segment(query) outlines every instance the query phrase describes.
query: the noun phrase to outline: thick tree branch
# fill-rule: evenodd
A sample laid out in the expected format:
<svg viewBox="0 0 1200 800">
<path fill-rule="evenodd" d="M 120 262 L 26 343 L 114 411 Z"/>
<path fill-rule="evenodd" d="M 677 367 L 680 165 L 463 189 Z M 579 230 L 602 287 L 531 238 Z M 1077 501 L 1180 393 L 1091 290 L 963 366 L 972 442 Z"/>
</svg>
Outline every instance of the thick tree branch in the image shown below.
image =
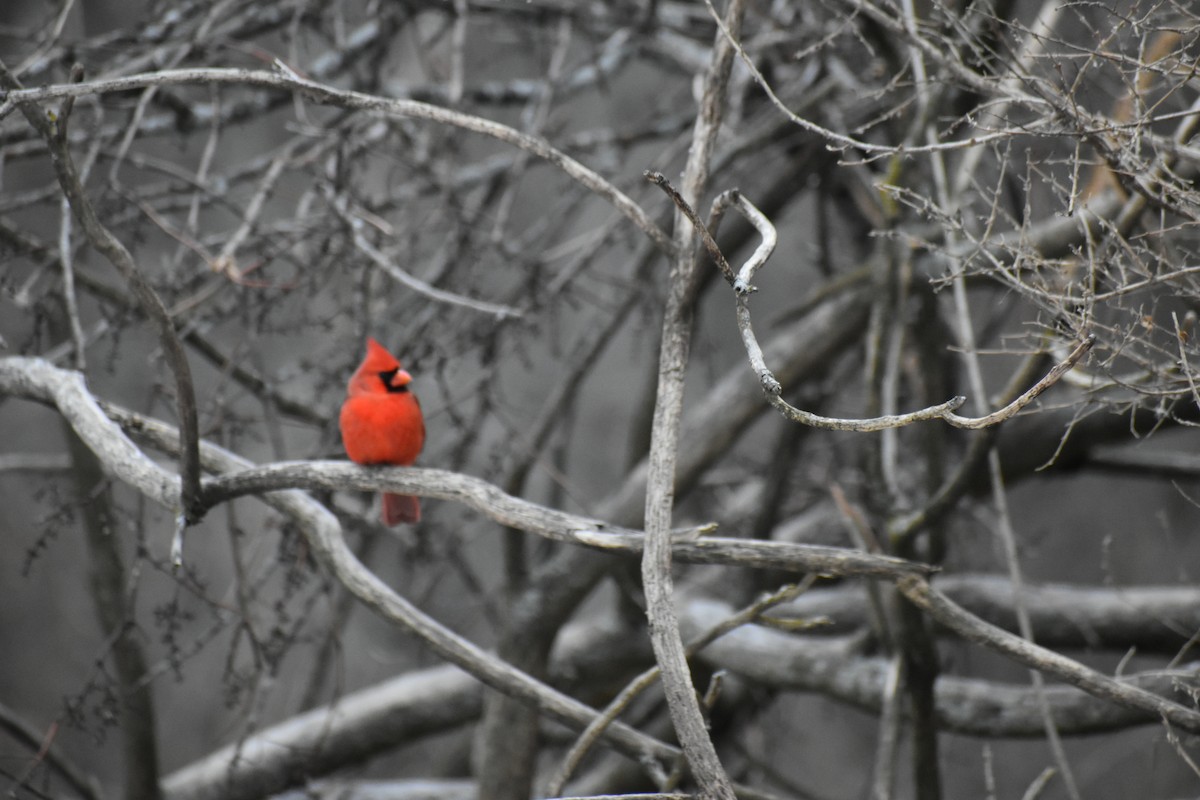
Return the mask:
<svg viewBox="0 0 1200 800">
<path fill-rule="evenodd" d="M 1171 724 L 1193 733 L 1200 733 L 1200 711 L 1164 699 L 1152 693 L 1108 677 L 1077 662 L 987 623 L 967 612 L 921 578 L 905 577 L 898 582 L 898 587 L 910 601 L 928 613 L 937 621 L 969 640 L 996 650 L 1029 667 L 1054 676 L 1074 685 L 1093 695 L 1140 711 L 1152 717 L 1162 718 Z"/>
<path fill-rule="evenodd" d="M 730 669 L 756 684 L 783 690 L 813 692 L 879 714 L 885 703 L 891 665 L 890 659 L 864 652 L 861 635 L 795 635 L 760 624 L 742 627 L 710 645 L 698 657 L 714 669 Z M 935 705 L 939 730 L 986 738 L 1032 738 L 1044 736 L 1044 722 L 1032 686 L 942 674 L 935 685 Z M 1050 685 L 1045 694 L 1057 728 L 1063 735 L 1082 736 L 1155 724 L 1159 716 L 1135 704 L 1121 703 L 1074 686 Z M 1167 697 L 1186 703 L 1197 682 L 1197 664 L 1193 662 L 1172 669 L 1147 671 L 1109 680 L 1155 702 L 1182 708 Z M 681 606 L 683 631 L 692 636 L 721 620 L 734 610 L 728 603 L 706 599 L 694 599 Z M 802 608 L 830 608 L 826 605 L 805 602 L 819 592 L 798 601 Z"/>
<path fill-rule="evenodd" d="M 538 707 L 545 714 L 575 727 L 584 727 L 597 712 L 517 670 L 432 619 L 395 592 L 361 564 L 343 540 L 340 524 L 328 510 L 300 491 L 288 490 L 263 494 L 264 502 L 293 519 L 303 532 L 319 561 L 353 594 L 375 613 L 417 635 L 436 653 L 500 691 L 513 694 Z M 53 403 L 94 453 L 99 457 L 106 472 L 130 484 L 154 501 L 170 509 L 178 498 L 178 483 L 164 470 L 149 460 L 101 410 L 91 397 L 78 374 L 60 370 L 40 360 L 16 357 L 0 359 L 0 391 Z M 606 730 L 606 736 L 631 757 L 674 758 L 680 751 L 619 724 Z M 217 473 L 244 470 L 252 465 L 228 451 L 206 442 L 199 448 L 205 469 Z M 133 414 L 127 416 L 142 435 L 153 436 L 165 448 L 178 447 L 178 432 L 173 426 Z"/>
</svg>

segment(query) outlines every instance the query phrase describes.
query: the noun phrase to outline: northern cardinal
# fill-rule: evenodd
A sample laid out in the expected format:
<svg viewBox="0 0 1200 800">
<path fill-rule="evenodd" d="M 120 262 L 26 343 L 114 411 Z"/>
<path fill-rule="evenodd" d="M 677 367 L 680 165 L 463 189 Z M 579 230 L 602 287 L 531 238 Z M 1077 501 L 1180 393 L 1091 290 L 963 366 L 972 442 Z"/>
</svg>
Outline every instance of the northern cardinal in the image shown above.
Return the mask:
<svg viewBox="0 0 1200 800">
<path fill-rule="evenodd" d="M 412 465 L 421 451 L 425 436 L 423 417 L 418 401 L 410 389 L 411 375 L 401 367 L 401 363 L 373 338 L 368 338 L 366 356 L 348 382 L 347 397 L 340 411 L 339 425 L 345 450 L 351 461 L 366 465 Z M 383 521 L 390 526 L 403 522 L 415 523 L 420 520 L 419 499 L 414 496 L 383 493 Z"/>
</svg>

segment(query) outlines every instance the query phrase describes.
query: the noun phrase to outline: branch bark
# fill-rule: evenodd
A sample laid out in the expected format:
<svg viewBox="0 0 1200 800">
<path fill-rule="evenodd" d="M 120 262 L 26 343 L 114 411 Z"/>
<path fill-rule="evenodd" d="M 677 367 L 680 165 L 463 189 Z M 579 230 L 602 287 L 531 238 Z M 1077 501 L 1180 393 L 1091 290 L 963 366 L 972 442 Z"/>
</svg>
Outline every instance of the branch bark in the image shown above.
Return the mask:
<svg viewBox="0 0 1200 800">
<path fill-rule="evenodd" d="M 696 696 L 674 610 L 670 533 L 684 383 L 690 345 L 691 319 L 697 276 L 693 226 L 685 215 L 676 212 L 667 301 L 663 319 L 656 402 L 653 416 L 645 513 L 646 542 L 641 565 L 650 634 L 675 729 L 703 798 L 733 800 L 733 789 L 718 758 Z M 713 50 L 683 181 L 683 195 L 693 203 L 707 184 L 710 155 L 719 129 L 734 49 L 718 34 Z M 744 0 L 730 0 L 726 13 L 726 24 L 736 38 L 745 8 Z"/>
<path fill-rule="evenodd" d="M 36 104 L 25 104 L 11 99 L 23 89 L 0 61 L 0 87 L 9 90 L 9 102 L 15 102 L 30 123 L 46 140 L 57 178 L 92 247 L 102 254 L 120 273 L 157 331 L 176 384 L 176 405 L 180 422 L 181 477 L 182 490 L 180 498 L 178 530 L 200 520 L 206 508 L 200 484 L 198 417 L 191 371 L 167 310 L 155 291 L 140 273 L 130 252 L 101 222 L 85 192 L 70 153 L 66 132 L 70 108 L 54 123 Z M 78 95 L 70 94 L 65 97 L 69 101 Z"/>
<path fill-rule="evenodd" d="M 911 602 L 928 613 L 937 621 L 969 640 L 996 650 L 1033 669 L 1056 676 L 1094 695 L 1162 719 L 1192 733 L 1200 733 L 1200 712 L 1108 677 L 1075 661 L 987 623 L 970 614 L 921 578 L 901 578 L 897 587 Z"/>
</svg>

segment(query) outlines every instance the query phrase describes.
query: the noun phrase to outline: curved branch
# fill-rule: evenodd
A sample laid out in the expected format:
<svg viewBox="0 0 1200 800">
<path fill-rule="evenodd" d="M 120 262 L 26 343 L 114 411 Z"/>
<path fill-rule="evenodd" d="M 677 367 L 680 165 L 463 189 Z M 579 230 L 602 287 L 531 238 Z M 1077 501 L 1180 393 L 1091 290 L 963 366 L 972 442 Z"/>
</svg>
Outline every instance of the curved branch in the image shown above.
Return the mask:
<svg viewBox="0 0 1200 800">
<path fill-rule="evenodd" d="M 730 204 L 742 213 L 759 231 L 764 240 L 739 271 L 733 285 L 736 297 L 736 314 L 738 327 L 752 368 L 758 377 L 769 403 L 790 420 L 814 427 L 844 431 L 871 432 L 908 425 L 925 420 L 941 419 L 954 427 L 972 429 L 985 428 L 1010 419 L 1059 380 L 1087 354 L 1096 343 L 1096 335 L 1088 335 L 1059 363 L 1054 366 L 1043 378 L 1003 408 L 981 417 L 964 417 L 954 413 L 967 399 L 963 396 L 957 396 L 941 404 L 905 414 L 884 416 L 866 419 L 831 418 L 814 414 L 792 406 L 781 398 L 782 387 L 767 365 L 752 326 L 748 298 L 756 289 L 751 282 L 755 273 L 768 260 L 776 240 L 775 228 L 768 219 L 740 193 L 735 191 L 719 198 L 720 202 Z"/>
<path fill-rule="evenodd" d="M 19 104 L 28 121 L 46 140 L 58 180 L 91 245 L 119 271 L 146 314 L 155 325 L 176 385 L 176 403 L 180 421 L 181 474 L 182 493 L 174 508 L 181 511 L 177 531 L 203 517 L 205 507 L 200 480 L 198 417 L 191 371 L 169 314 L 158 295 L 140 273 L 129 250 L 103 225 L 86 195 L 69 150 L 66 136 L 67 108 L 56 125 L 34 106 Z M 20 85 L 0 61 L 0 87 L 11 89 L 10 96 L 20 93 Z M 64 96 L 68 103 L 79 95 L 69 94 Z"/>
<path fill-rule="evenodd" d="M 1192 733 L 1200 733 L 1200 712 L 1163 698 L 1150 692 L 1106 676 L 1075 661 L 983 621 L 963 609 L 923 579 L 916 577 L 906 577 L 898 580 L 897 587 L 909 600 L 939 622 L 969 640 L 1000 652 L 1029 667 L 1055 676 L 1082 689 L 1090 694 L 1162 719 Z"/>
<path fill-rule="evenodd" d="M 84 442 L 97 456 L 105 473 L 116 480 L 128 484 L 151 500 L 169 509 L 178 509 L 180 501 L 180 479 L 157 464 L 128 439 L 119 425 L 108 416 L 88 390 L 83 375 L 77 372 L 58 368 L 43 359 L 14 356 L 0 359 L 0 394 L 19 396 L 54 405 Z M 176 439 L 169 445 L 178 449 L 178 431 L 174 430 Z"/>
<path fill-rule="evenodd" d="M 218 501 L 288 489 L 392 491 L 462 503 L 503 526 L 522 530 L 553 540 L 628 555 L 641 555 L 646 538 L 642 532 L 543 506 L 509 495 L 490 483 L 471 476 L 437 469 L 397 467 L 365 467 L 343 461 L 296 461 L 254 466 L 207 480 L 205 489 Z M 670 540 L 673 556 L 684 562 L 812 572 L 831 575 L 894 578 L 909 574 L 929 575 L 937 569 L 917 562 L 844 548 L 762 540 L 700 536 L 706 528 L 676 531 Z M 110 407 L 110 411 L 133 429 L 143 428 L 146 418 Z"/>
<path fill-rule="evenodd" d="M 0 121 L 15 107 L 23 107 L 53 99 L 119 92 L 142 88 L 184 85 L 243 85 L 291 92 L 302 95 L 311 101 L 344 109 L 375 112 L 385 116 L 416 118 L 457 127 L 497 139 L 526 151 L 555 166 L 571 178 L 605 199 L 657 244 L 663 252 L 672 253 L 674 246 L 670 238 L 637 203 L 597 173 L 551 145 L 546 140 L 484 118 L 414 100 L 388 98 L 356 91 L 339 89 L 289 72 L 212 68 L 166 70 L 72 84 L 58 84 L 32 89 L 10 90 L 0 108 Z"/>
<path fill-rule="evenodd" d="M 325 507 L 301 491 L 289 490 L 265 493 L 261 500 L 295 521 L 318 559 L 350 592 L 374 612 L 421 638 L 434 653 L 465 670 L 492 688 L 528 702 L 550 716 L 577 729 L 586 726 L 598 712 L 518 670 L 437 622 L 391 589 L 359 561 L 344 540 L 339 522 Z M 104 413 L 85 388 L 80 374 L 54 367 L 40 359 L 13 357 L 0 359 L 0 393 L 18 395 L 53 403 L 100 460 L 105 471 L 128 483 L 159 504 L 171 508 L 179 495 L 178 480 L 146 457 Z M 681 751 L 620 723 L 605 730 L 605 736 L 619 749 L 634 758 L 674 760 Z M 216 473 L 248 469 L 250 463 L 229 451 L 206 442 L 199 448 L 203 467 Z M 132 425 L 167 449 L 178 448 L 178 430 L 164 423 L 125 411 Z"/>
</svg>

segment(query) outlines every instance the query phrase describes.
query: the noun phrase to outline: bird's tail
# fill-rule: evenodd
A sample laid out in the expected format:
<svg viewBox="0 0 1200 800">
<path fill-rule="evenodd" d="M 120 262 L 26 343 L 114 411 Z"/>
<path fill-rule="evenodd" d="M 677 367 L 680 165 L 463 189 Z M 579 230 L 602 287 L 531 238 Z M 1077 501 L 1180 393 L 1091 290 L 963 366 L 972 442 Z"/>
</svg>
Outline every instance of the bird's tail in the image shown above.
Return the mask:
<svg viewBox="0 0 1200 800">
<path fill-rule="evenodd" d="M 383 493 L 383 520 L 386 525 L 392 526 L 402 523 L 416 523 L 420 521 L 420 508 L 419 499 L 415 496 Z"/>
</svg>

